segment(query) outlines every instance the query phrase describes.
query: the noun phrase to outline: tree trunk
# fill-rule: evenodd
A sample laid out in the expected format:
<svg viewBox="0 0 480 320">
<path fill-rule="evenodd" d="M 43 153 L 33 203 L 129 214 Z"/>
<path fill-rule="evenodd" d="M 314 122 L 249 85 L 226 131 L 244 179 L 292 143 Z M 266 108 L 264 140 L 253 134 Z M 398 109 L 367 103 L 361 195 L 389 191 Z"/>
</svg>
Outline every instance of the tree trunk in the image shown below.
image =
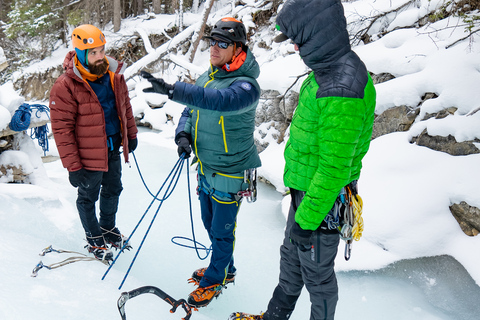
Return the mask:
<svg viewBox="0 0 480 320">
<path fill-rule="evenodd" d="M 160 14 L 161 12 L 161 0 L 153 0 L 153 10 L 155 14 Z"/>
<path fill-rule="evenodd" d="M 209 14 L 214 3 L 214 0 L 207 0 L 204 11 L 202 15 L 202 23 L 199 31 L 195 33 L 193 37 L 192 38 L 192 44 L 193 42 L 192 49 L 190 55 L 189 62 L 192 63 L 194 59 L 195 54 L 201 39 L 203 36 L 205 28 L 205 26 L 207 22 Z"/>
<path fill-rule="evenodd" d="M 183 15 L 184 11 L 183 4 L 183 0 L 179 0 L 179 30 L 182 31 L 183 31 Z"/>
<path fill-rule="evenodd" d="M 143 14 L 143 0 L 137 0 L 137 12 L 136 16 L 138 16 L 142 14 Z"/>
<path fill-rule="evenodd" d="M 121 24 L 121 0 L 114 0 L 113 9 L 113 16 L 114 32 L 118 32 L 120 30 Z"/>
<path fill-rule="evenodd" d="M 198 12 L 199 4 L 199 0 L 193 0 L 192 7 L 193 13 L 197 14 Z"/>
</svg>

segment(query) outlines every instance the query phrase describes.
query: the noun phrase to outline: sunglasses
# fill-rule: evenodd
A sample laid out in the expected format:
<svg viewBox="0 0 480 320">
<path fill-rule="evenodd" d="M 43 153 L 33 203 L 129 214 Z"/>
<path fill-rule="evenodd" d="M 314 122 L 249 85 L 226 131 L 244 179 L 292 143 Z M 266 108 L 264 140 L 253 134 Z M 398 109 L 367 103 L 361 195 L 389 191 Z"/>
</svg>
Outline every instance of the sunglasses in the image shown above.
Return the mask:
<svg viewBox="0 0 480 320">
<path fill-rule="evenodd" d="M 229 45 L 230 46 L 233 45 L 233 44 L 218 40 L 212 39 L 210 39 L 210 46 L 214 47 L 217 43 L 218 45 L 218 47 L 222 49 L 227 49 Z"/>
</svg>

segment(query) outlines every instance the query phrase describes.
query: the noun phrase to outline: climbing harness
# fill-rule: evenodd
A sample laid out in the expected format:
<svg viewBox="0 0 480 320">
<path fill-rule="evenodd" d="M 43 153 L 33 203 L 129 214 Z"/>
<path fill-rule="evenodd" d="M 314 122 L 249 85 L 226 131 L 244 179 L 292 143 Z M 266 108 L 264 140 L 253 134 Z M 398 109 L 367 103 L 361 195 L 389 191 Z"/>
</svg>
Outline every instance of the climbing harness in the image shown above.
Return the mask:
<svg viewBox="0 0 480 320">
<path fill-rule="evenodd" d="M 105 263 L 93 257 L 89 257 L 84 254 L 77 252 L 58 249 L 54 249 L 51 245 L 42 250 L 42 252 L 38 255 L 44 256 L 48 253 L 52 252 L 61 253 L 66 253 L 75 254 L 78 256 L 72 256 L 65 259 L 61 261 L 47 265 L 40 261 L 35 267 L 32 272 L 32 277 L 36 277 L 38 275 L 38 271 L 44 268 L 50 270 L 58 268 L 66 265 L 72 263 L 80 261 L 99 261 Z"/>
<path fill-rule="evenodd" d="M 49 113 L 50 109 L 46 105 L 36 104 L 31 105 L 24 103 L 15 111 L 13 116 L 9 125 L 10 129 L 14 131 L 23 131 L 28 129 L 30 125 L 31 117 L 31 113 L 33 109 L 36 109 L 35 117 L 40 118 L 42 112 L 46 113 L 49 119 Z M 31 129 L 30 137 L 33 139 L 37 139 L 39 146 L 43 148 L 44 156 L 49 149 L 48 142 L 48 127 L 45 123 L 45 125 L 34 128 Z"/>
<path fill-rule="evenodd" d="M 150 203 L 132 232 L 128 238 L 124 245 L 119 252 L 106 271 L 102 278 L 103 281 L 106 276 L 118 259 L 121 254 L 124 250 L 126 245 L 129 243 L 131 238 L 136 231 L 155 201 L 159 201 L 160 202 L 147 230 L 141 242 L 123 279 L 119 287 L 121 289 L 132 268 L 150 230 L 153 224 L 164 201 L 169 198 L 175 188 L 181 174 L 183 168 L 184 160 L 183 154 L 177 161 L 173 168 L 170 172 L 166 179 Z M 159 198 L 159 194 L 167 183 L 168 181 L 168 185 L 164 192 L 163 197 Z"/>
<path fill-rule="evenodd" d="M 210 186 L 206 179 L 204 175 L 198 175 L 199 184 L 197 188 L 197 195 L 199 190 L 201 190 L 207 194 L 216 196 L 220 198 L 227 198 L 238 202 L 241 198 L 245 198 L 249 202 L 255 202 L 257 198 L 257 169 L 255 168 L 244 170 L 244 175 L 243 179 L 244 183 L 248 185 L 247 189 L 239 191 L 235 194 L 235 193 L 222 192 Z"/>
<path fill-rule="evenodd" d="M 205 177 L 206 176 L 199 174 L 201 175 L 197 175 L 199 183 L 198 182 L 197 193 L 198 196 L 200 190 L 209 195 L 212 195 L 217 197 L 221 199 L 225 198 L 229 199 L 233 201 L 238 201 L 241 199 L 241 195 L 240 195 L 233 193 L 224 192 L 217 190 L 214 188 L 210 186 Z"/>
<path fill-rule="evenodd" d="M 172 306 L 171 313 L 175 313 L 176 309 L 180 306 L 183 308 L 187 315 L 182 320 L 189 320 L 192 314 L 192 311 L 197 311 L 197 309 L 189 305 L 184 299 L 176 300 L 157 287 L 151 286 L 144 286 L 127 292 L 123 292 L 117 302 L 118 309 L 121 316 L 122 320 L 126 320 L 125 306 L 126 302 L 130 299 L 138 296 L 142 294 L 150 293 L 155 295 L 162 299 Z"/>
<path fill-rule="evenodd" d="M 345 260 L 349 260 L 351 256 L 351 249 L 353 240 L 358 241 L 360 240 L 364 227 L 362 215 L 363 206 L 363 202 L 357 191 L 357 182 L 353 181 L 342 189 L 334 204 L 333 208 L 326 217 L 325 220 L 330 230 L 337 230 L 340 234 L 340 238 L 345 241 L 345 250 L 344 254 Z"/>
</svg>

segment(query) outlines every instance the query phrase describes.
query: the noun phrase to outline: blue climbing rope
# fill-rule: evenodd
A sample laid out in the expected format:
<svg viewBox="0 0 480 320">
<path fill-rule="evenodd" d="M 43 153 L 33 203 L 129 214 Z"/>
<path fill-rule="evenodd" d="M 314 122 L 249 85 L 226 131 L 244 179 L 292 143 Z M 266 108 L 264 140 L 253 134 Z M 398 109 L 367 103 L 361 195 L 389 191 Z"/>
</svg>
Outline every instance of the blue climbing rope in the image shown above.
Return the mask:
<svg viewBox="0 0 480 320">
<path fill-rule="evenodd" d="M 30 105 L 24 102 L 15 112 L 13 116 L 9 125 L 11 130 L 20 132 L 28 129 L 30 125 L 31 119 L 31 114 L 32 110 L 36 110 L 35 116 L 40 119 L 41 113 L 45 112 L 49 118 L 49 109 L 46 105 L 36 104 Z M 48 138 L 48 127 L 45 123 L 45 125 L 34 128 L 32 128 L 30 136 L 33 139 L 37 139 L 39 145 L 42 149 L 45 155 L 49 149 Z"/>
<path fill-rule="evenodd" d="M 208 248 L 201 243 L 196 241 L 194 226 L 192 208 L 191 198 L 189 170 L 187 169 L 187 183 L 189 204 L 190 218 L 192 234 L 192 239 L 182 236 L 178 236 L 172 237 L 171 241 L 175 244 L 186 248 L 195 249 L 197 256 L 200 260 L 206 260 L 212 250 L 212 245 Z M 180 243 L 175 240 L 181 239 L 193 242 L 194 246 L 185 245 Z M 204 257 L 200 256 L 199 250 L 204 250 L 206 253 Z M 188 158 L 187 161 L 187 168 L 189 167 L 188 164 Z M 181 155 L 184 156 L 184 154 Z"/>
<path fill-rule="evenodd" d="M 144 236 L 130 265 L 120 285 L 119 289 L 121 289 L 135 261 L 152 226 L 164 201 L 169 198 L 176 186 L 180 176 L 183 166 L 184 162 L 182 157 L 180 157 L 160 188 L 157 193 L 154 197 L 134 229 L 121 249 L 101 279 L 104 280 L 104 279 L 112 267 L 118 259 L 120 255 L 128 244 L 131 238 L 136 231 L 155 201 L 160 201 L 156 211 Z M 170 181 L 162 197 L 160 198 L 158 197 L 160 193 L 169 180 Z"/>
<path fill-rule="evenodd" d="M 28 129 L 30 125 L 31 117 L 31 110 L 29 105 L 24 103 L 17 109 L 12 117 L 9 127 L 14 131 L 23 131 Z"/>
<path fill-rule="evenodd" d="M 187 177 L 188 192 L 189 206 L 190 218 L 192 233 L 192 237 L 193 239 L 181 236 L 172 237 L 171 242 L 182 247 L 191 249 L 195 249 L 197 256 L 201 261 L 207 259 L 212 249 L 211 245 L 208 249 L 205 245 L 197 241 L 196 240 L 194 227 L 193 214 L 192 209 L 190 181 L 189 170 L 187 169 Z M 141 172 L 140 167 L 136 158 L 135 154 L 132 152 L 136 167 L 142 182 L 144 185 L 147 191 L 154 199 L 158 200 L 155 195 L 151 192 L 146 183 Z M 194 246 L 182 244 L 177 241 L 177 239 L 181 239 L 192 242 Z M 199 250 L 204 250 L 206 253 L 204 257 L 200 256 Z M 186 153 L 183 153 L 179 158 L 184 159 Z M 189 167 L 189 160 L 187 159 L 187 168 Z"/>
</svg>

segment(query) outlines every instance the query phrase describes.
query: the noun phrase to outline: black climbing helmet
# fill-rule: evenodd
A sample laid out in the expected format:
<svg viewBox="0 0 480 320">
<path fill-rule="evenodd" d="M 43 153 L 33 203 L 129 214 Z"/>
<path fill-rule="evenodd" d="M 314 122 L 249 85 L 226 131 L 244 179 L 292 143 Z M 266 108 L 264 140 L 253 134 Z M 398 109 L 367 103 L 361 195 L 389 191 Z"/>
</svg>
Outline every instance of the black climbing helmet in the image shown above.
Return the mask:
<svg viewBox="0 0 480 320">
<path fill-rule="evenodd" d="M 218 21 L 214 26 L 209 36 L 205 37 L 210 39 L 217 38 L 221 40 L 233 43 L 240 43 L 246 46 L 247 35 L 245 26 L 242 22 L 231 17 L 225 17 Z"/>
</svg>

